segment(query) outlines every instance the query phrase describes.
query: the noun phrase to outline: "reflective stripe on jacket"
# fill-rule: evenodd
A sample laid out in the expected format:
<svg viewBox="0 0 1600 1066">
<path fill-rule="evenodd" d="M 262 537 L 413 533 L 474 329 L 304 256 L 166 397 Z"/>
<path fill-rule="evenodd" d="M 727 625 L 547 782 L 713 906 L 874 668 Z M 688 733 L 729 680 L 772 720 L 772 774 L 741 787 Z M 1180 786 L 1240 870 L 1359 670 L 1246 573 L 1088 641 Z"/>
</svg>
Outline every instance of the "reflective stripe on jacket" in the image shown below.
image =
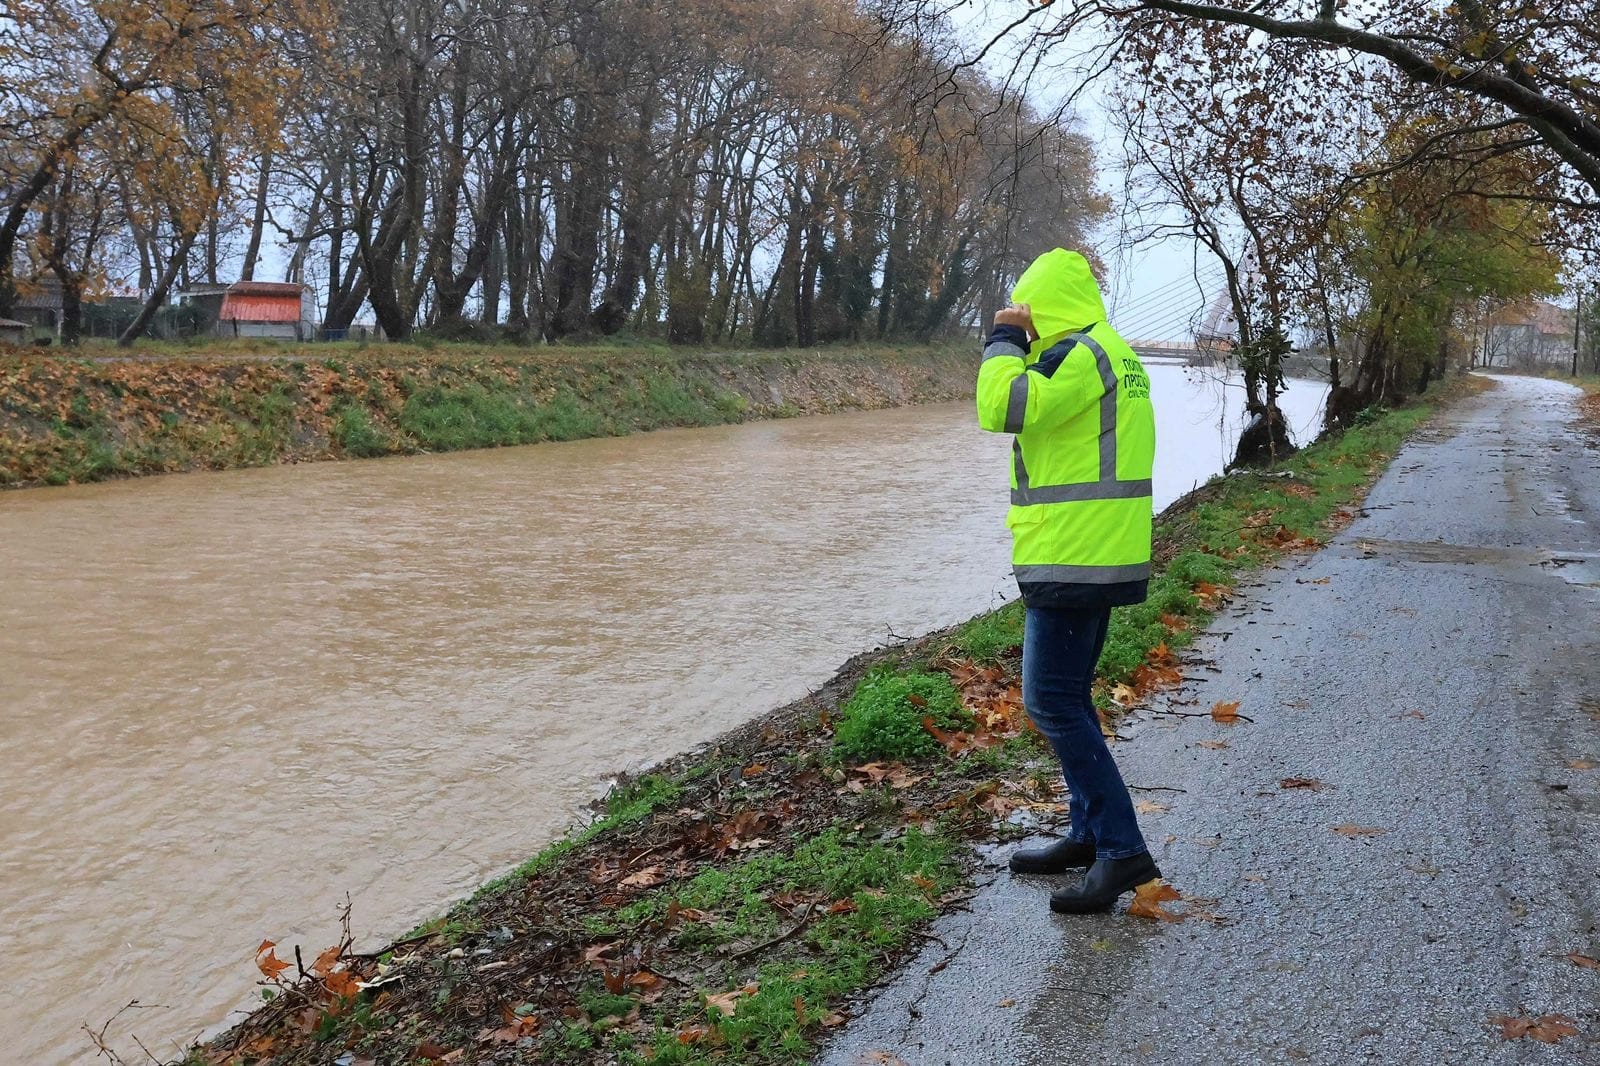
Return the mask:
<svg viewBox="0 0 1600 1066">
<path fill-rule="evenodd" d="M 977 410 L 982 429 L 1014 434 L 1008 526 L 1012 529 L 1014 572 L 1028 605 L 1089 610 L 1137 602 L 1145 599 L 1151 559 L 1154 422 L 1148 378 L 1136 354 L 1106 322 L 1097 287 L 1082 257 L 1058 250 L 1040 259 L 1021 279 L 1012 299 L 1032 304 L 1039 329 L 1059 328 L 1025 351 L 1020 330 L 998 330 L 988 346 L 978 379 Z M 1058 331 L 1077 314 L 1078 329 Z"/>
</svg>

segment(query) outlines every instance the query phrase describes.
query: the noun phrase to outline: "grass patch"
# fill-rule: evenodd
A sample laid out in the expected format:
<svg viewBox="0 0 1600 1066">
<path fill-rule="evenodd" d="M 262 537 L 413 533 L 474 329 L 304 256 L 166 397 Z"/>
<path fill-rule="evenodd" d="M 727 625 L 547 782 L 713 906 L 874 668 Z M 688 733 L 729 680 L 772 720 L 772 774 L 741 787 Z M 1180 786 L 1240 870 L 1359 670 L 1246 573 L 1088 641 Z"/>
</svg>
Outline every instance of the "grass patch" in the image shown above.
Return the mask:
<svg viewBox="0 0 1600 1066">
<path fill-rule="evenodd" d="M 929 716 L 940 728 L 953 729 L 971 722 L 971 716 L 962 710 L 959 696 L 950 678 L 942 673 L 902 672 L 887 668 L 870 672 L 844 706 L 836 726 L 833 749 L 836 758 L 860 761 L 879 759 L 908 759 L 936 753 L 940 746 L 922 723 Z"/>
</svg>

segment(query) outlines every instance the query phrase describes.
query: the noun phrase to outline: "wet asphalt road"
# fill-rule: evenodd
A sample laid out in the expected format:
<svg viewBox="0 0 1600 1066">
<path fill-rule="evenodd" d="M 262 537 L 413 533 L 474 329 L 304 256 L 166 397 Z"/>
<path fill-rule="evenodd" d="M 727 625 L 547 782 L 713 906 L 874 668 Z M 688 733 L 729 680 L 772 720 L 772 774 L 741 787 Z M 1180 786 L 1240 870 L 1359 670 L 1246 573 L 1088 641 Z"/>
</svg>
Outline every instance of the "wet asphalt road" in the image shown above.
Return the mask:
<svg viewBox="0 0 1600 1066">
<path fill-rule="evenodd" d="M 1194 648 L 1188 686 L 1169 710 L 1198 711 L 1234 699 L 1254 722 L 1229 726 L 1150 711 L 1115 750 L 1129 784 L 1181 790 L 1135 793 L 1171 809 L 1141 817 L 1166 878 L 1228 921 L 1161 925 L 1122 914 L 1053 917 L 1045 904 L 1055 878 L 1013 878 L 996 868 L 969 912 L 942 919 L 935 940 L 819 1056 L 827 1066 L 900 1061 L 915 1066 L 1085 1063 L 1600 1063 L 1600 971 L 1573 966 L 1567 953 L 1600 954 L 1600 769 L 1569 769 L 1569 760 L 1600 760 L 1600 447 L 1576 427 L 1571 387 L 1527 379 L 1500 379 L 1495 390 L 1459 406 L 1406 447 L 1370 496 L 1366 512 L 1326 550 L 1275 571 L 1245 594 Z M 1501 1039 L 1490 1016 L 1553 1014 L 1573 1017 L 1582 1034 L 1554 1045 Z M 1322 791 L 1280 789 L 1284 777 L 1318 778 Z M 1332 831 L 1343 824 L 1384 830 L 1351 838 Z"/>
</svg>

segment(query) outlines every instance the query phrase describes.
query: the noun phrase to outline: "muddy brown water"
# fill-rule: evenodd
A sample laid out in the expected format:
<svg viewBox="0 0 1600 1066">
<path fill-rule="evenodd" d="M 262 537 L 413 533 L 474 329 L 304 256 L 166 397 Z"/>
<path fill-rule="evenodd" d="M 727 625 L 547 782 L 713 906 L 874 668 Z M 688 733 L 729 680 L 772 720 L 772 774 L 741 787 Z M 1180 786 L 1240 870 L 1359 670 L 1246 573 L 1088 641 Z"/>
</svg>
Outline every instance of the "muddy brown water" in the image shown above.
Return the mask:
<svg viewBox="0 0 1600 1066">
<path fill-rule="evenodd" d="M 318 950 L 335 939 L 337 911 L 348 892 L 364 944 L 395 935 L 551 841 L 621 769 L 638 769 L 802 694 L 848 657 L 894 634 L 915 636 L 1011 598 L 1003 515 L 1007 439 L 978 432 L 966 403 L 447 455 L 188 475 L 0 495 L 0 999 L 0 1063 L 88 1063 L 96 1057 L 82 1024 L 98 1028 L 130 999 L 142 1002 L 109 1027 L 109 1041 L 133 1061 L 132 1033 L 163 1057 L 250 1002 L 254 948 L 263 937 Z M 1151 367 L 1161 421 L 1158 506 L 1221 467 L 1216 383 L 1179 367 Z M 1289 392 L 1296 427 L 1313 423 L 1321 392 L 1311 385 Z"/>
</svg>

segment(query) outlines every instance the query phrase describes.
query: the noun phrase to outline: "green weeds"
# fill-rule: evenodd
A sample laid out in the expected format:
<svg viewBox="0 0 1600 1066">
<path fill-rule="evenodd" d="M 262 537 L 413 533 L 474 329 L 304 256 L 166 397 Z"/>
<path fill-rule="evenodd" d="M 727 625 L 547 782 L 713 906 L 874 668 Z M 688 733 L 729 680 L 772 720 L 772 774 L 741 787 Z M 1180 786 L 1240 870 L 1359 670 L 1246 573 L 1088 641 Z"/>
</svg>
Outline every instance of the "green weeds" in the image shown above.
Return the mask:
<svg viewBox="0 0 1600 1066">
<path fill-rule="evenodd" d="M 937 753 L 940 745 L 924 727 L 923 720 L 929 716 L 940 728 L 954 728 L 972 721 L 963 710 L 952 679 L 943 673 L 905 672 L 879 668 L 864 678 L 842 710 L 835 729 L 834 752 L 839 758 L 860 761 L 879 759 L 904 759 Z"/>
<path fill-rule="evenodd" d="M 883 971 L 885 957 L 908 942 L 915 929 L 938 913 L 938 897 L 960 883 L 959 841 L 943 833 L 912 828 L 891 842 L 868 841 L 849 827 L 835 826 L 786 855 L 764 856 L 725 870 L 707 870 L 679 890 L 660 893 L 652 902 L 662 912 L 671 904 L 708 914 L 707 920 L 686 925 L 678 936 L 684 947 L 711 943 L 755 947 L 804 921 L 804 934 L 757 953 L 761 964 L 754 975 L 738 975 L 732 990 L 717 985 L 703 990 L 713 995 L 737 989 L 741 994 L 721 1006 L 698 1003 L 682 1012 L 671 1027 L 662 1026 L 640 1054 L 623 1056 L 627 1063 L 686 1064 L 735 1061 L 791 1064 L 805 1062 L 821 1020 L 845 996 L 870 983 Z"/>
</svg>

